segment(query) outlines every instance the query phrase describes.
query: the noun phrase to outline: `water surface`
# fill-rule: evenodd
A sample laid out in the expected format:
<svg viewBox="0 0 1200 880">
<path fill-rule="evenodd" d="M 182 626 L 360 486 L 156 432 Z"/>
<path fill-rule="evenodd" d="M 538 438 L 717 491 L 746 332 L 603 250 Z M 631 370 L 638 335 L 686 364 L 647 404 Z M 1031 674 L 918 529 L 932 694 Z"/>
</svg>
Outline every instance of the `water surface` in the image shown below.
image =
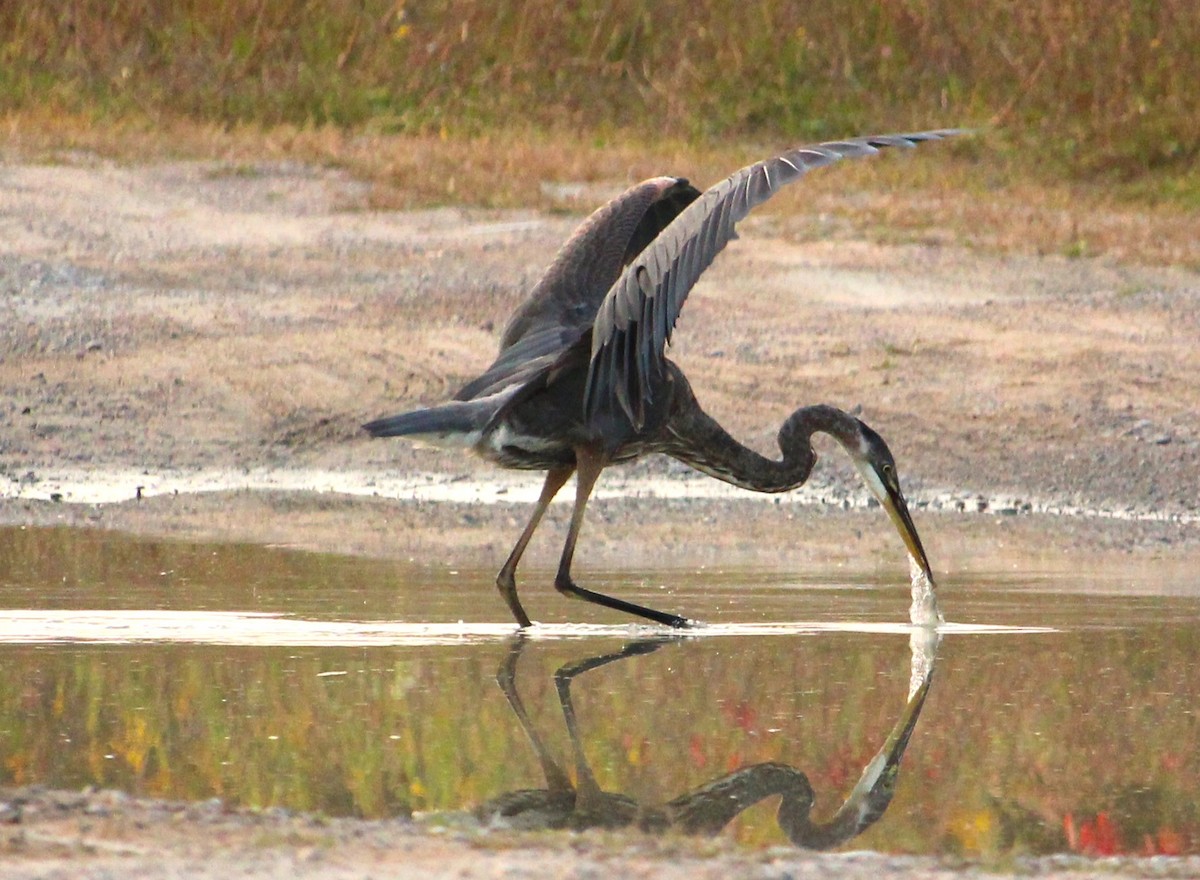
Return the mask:
<svg viewBox="0 0 1200 880">
<path fill-rule="evenodd" d="M 419 815 L 429 820 L 529 827 L 625 826 L 731 836 L 746 843 L 861 847 L 914 853 L 1199 852 L 1200 829 L 1200 582 L 1155 580 L 1154 571 L 995 574 L 941 584 L 948 621 L 931 668 L 919 656 L 936 645 L 910 638 L 907 584 L 862 571 L 669 570 L 641 573 L 578 570 L 581 583 L 710 622 L 709 629 L 677 639 L 556 595 L 547 572 L 523 572 L 525 606 L 546 623 L 518 641 L 488 572 L 427 567 L 240 545 L 149 541 L 97 531 L 8 528 L 0 539 L 0 783 L 118 787 L 138 794 L 366 816 Z"/>
</svg>

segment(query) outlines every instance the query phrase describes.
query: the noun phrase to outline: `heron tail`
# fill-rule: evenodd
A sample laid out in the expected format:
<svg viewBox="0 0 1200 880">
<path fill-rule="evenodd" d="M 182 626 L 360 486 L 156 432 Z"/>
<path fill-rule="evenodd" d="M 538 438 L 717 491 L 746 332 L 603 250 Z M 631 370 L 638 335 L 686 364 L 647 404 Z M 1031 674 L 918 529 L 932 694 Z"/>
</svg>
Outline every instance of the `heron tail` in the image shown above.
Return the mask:
<svg viewBox="0 0 1200 880">
<path fill-rule="evenodd" d="M 362 427 L 374 437 L 416 436 L 429 442 L 440 442 L 456 445 L 471 445 L 479 439 L 495 411 L 495 405 L 485 405 L 485 401 L 454 401 L 439 406 L 417 410 L 382 418 L 366 423 Z"/>
</svg>

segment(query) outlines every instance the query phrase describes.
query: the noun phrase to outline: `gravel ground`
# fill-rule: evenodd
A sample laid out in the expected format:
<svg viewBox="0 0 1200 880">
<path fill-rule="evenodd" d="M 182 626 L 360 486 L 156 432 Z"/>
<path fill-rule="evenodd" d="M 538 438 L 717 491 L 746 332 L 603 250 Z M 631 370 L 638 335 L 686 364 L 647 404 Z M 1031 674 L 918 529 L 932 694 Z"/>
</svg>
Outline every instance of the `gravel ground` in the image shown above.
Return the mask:
<svg viewBox="0 0 1200 880">
<path fill-rule="evenodd" d="M 748 880 L 797 880 L 835 875 L 852 880 L 879 878 L 1019 877 L 1066 878 L 1191 878 L 1200 873 L 1200 858 L 1092 859 L 1069 856 L 1018 861 L 1004 868 L 975 866 L 965 862 L 859 852 L 815 854 L 780 848 L 757 853 L 741 852 L 721 843 L 588 832 L 579 834 L 534 834 L 498 837 L 470 828 L 432 832 L 410 821 L 370 821 L 318 818 L 273 810 L 258 812 L 225 809 L 217 802 L 186 804 L 132 798 L 112 791 L 72 793 L 0 789 L 0 861 L 6 880 L 106 880 L 123 877 L 199 880 L 238 877 L 356 880 L 374 877 L 540 880 L 608 877 L 701 880 L 736 877 Z"/>
</svg>

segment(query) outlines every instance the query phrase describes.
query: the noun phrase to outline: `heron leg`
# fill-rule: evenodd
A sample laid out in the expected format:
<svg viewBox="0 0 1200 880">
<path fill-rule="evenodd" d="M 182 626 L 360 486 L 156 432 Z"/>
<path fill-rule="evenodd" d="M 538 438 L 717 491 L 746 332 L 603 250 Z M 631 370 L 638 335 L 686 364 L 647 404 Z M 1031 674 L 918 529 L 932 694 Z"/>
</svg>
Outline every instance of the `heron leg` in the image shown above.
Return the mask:
<svg viewBox="0 0 1200 880">
<path fill-rule="evenodd" d="M 577 586 L 571 578 L 570 569 L 578 536 L 582 526 L 586 506 L 596 482 L 607 461 L 599 452 L 585 448 L 576 448 L 577 490 L 574 510 L 555 581 L 556 590 L 567 596 L 577 598 L 615 610 L 641 617 L 664 625 L 680 628 L 689 627 L 689 621 L 685 618 L 655 610 Z"/>
<path fill-rule="evenodd" d="M 515 573 L 520 560 L 532 536 L 552 499 L 570 477 L 574 470 L 573 466 L 565 465 L 550 469 L 533 513 L 528 523 L 496 578 L 497 587 L 521 628 L 528 628 L 532 624 L 518 599 L 515 577 Z"/>
</svg>

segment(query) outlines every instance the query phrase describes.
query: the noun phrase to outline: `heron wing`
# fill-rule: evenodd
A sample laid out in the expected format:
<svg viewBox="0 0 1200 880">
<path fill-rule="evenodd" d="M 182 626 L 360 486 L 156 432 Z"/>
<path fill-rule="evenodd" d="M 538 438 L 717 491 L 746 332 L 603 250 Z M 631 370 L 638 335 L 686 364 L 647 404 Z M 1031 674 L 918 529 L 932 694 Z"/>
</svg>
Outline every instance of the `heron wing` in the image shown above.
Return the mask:
<svg viewBox="0 0 1200 880">
<path fill-rule="evenodd" d="M 548 326 L 527 333 L 515 343 L 501 350 L 500 354 L 489 368 L 458 391 L 454 400 L 471 400 L 492 395 L 512 385 L 524 384 L 556 362 L 562 353 L 581 341 L 585 331 L 556 326 Z"/>
<path fill-rule="evenodd" d="M 503 332 L 499 357 L 485 372 L 462 388 L 455 397 L 461 400 L 487 395 L 536 373 L 538 369 L 575 344 L 590 331 L 598 307 L 624 268 L 700 194 L 684 178 L 658 177 L 637 184 L 602 206 L 578 227 L 561 249 L 526 301 L 517 309 Z"/>
<path fill-rule="evenodd" d="M 654 379 L 662 375 L 666 347 L 688 293 L 708 266 L 735 235 L 735 226 L 754 208 L 809 171 L 841 159 L 872 155 L 887 147 L 912 147 L 924 141 L 939 140 L 962 132 L 958 130 L 940 130 L 915 133 L 870 136 L 801 147 L 741 169 L 709 189 L 691 203 L 629 263 L 606 294 L 595 316 L 588 380 L 584 398 L 584 412 L 589 419 L 602 407 L 620 407 L 639 429 L 643 425 Z"/>
</svg>

